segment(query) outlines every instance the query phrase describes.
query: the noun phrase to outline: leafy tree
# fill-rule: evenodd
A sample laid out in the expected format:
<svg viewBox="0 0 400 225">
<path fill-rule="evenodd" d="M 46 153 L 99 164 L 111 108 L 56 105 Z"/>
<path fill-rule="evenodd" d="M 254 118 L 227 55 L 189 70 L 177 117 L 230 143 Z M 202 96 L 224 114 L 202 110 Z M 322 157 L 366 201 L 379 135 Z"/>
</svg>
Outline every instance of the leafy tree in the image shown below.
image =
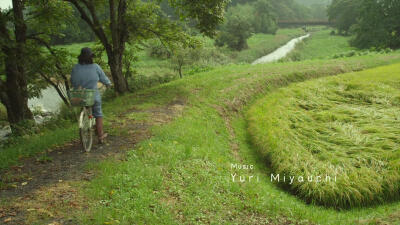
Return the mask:
<svg viewBox="0 0 400 225">
<path fill-rule="evenodd" d="M 147 47 L 147 49 L 149 56 L 162 59 L 166 59 L 171 57 L 171 52 L 169 48 L 157 39 L 152 39 L 154 40 L 149 41 L 146 47 Z"/>
<path fill-rule="evenodd" d="M 360 13 L 360 9 L 362 6 L 362 0 L 333 0 L 327 11 L 328 15 L 329 21 L 333 22 L 335 27 L 337 28 L 339 33 L 342 34 L 348 34 L 352 26 L 357 23 L 357 18 L 359 17 Z"/>
<path fill-rule="evenodd" d="M 70 90 L 69 80 L 67 76 L 70 72 L 71 68 L 73 64 L 72 60 L 72 56 L 70 52 L 64 48 L 53 48 L 47 43 L 42 42 L 47 48 L 39 48 L 34 52 L 35 56 L 35 60 L 30 63 L 29 67 L 32 73 L 36 74 L 38 77 L 42 78 L 45 83 L 45 86 L 50 85 L 55 89 L 62 100 L 66 106 L 70 106 L 68 95 L 68 91 Z M 37 86 L 39 82 L 35 82 L 35 86 Z"/>
<path fill-rule="evenodd" d="M 72 43 L 89 42 L 95 41 L 96 36 L 90 28 L 85 21 L 81 20 L 80 17 L 79 11 L 76 10 L 76 8 L 73 8 L 73 13 L 71 17 L 66 21 L 65 22 L 60 29 L 60 33 L 56 35 L 52 35 L 51 38 L 51 44 L 53 45 L 68 44 Z"/>
<path fill-rule="evenodd" d="M 273 10 L 275 17 L 280 20 L 293 20 L 308 19 L 312 19 L 313 15 L 313 11 L 310 6 L 315 3 L 322 4 L 326 5 L 330 0 L 270 0 L 268 1 L 271 6 Z M 252 4 L 258 0 L 232 0 L 230 6 L 233 7 L 237 5 L 244 4 Z"/>
<path fill-rule="evenodd" d="M 226 45 L 230 48 L 236 50 L 240 51 L 244 49 L 248 48 L 247 39 L 252 35 L 253 29 L 250 16 L 252 11 L 251 5 L 239 5 L 229 9 L 226 18 L 226 22 L 221 26 L 221 30 L 217 37 L 215 44 L 220 47 Z"/>
<path fill-rule="evenodd" d="M 259 33 L 270 33 L 275 34 L 278 28 L 277 25 L 277 19 L 275 15 L 273 14 L 273 10 L 272 5 L 271 5 L 269 0 L 257 0 L 253 5 L 254 10 L 252 16 L 253 17 L 252 21 L 254 29 L 254 32 Z"/>
<path fill-rule="evenodd" d="M 3 65 L 4 71 L 0 74 L 4 74 L 0 80 L 0 99 L 6 108 L 9 121 L 13 132 L 20 132 L 17 128 L 17 124 L 24 120 L 32 120 L 33 116 L 27 105 L 28 97 L 28 82 L 26 77 L 25 62 L 24 57 L 26 49 L 25 47 L 27 38 L 27 28 L 23 12 L 24 6 L 24 2 L 19 0 L 13 0 L 13 9 L 6 11 L 0 11 L 0 43 L 2 51 Z M 11 23 L 13 27 L 10 26 Z"/>
<path fill-rule="evenodd" d="M 311 17 L 313 17 L 310 19 L 317 20 L 321 20 L 325 21 L 328 20 L 327 10 L 328 6 L 327 4 L 321 3 L 317 3 L 307 6 L 309 8 Z"/>
<path fill-rule="evenodd" d="M 187 65 L 192 65 L 198 61 L 200 60 L 202 52 L 202 47 L 199 41 L 198 43 L 195 43 L 191 46 L 187 47 L 183 47 L 183 46 L 175 48 L 172 52 L 173 52 L 171 59 L 171 63 L 173 67 L 173 69 L 179 73 L 180 78 L 183 78 L 183 67 Z"/>
<path fill-rule="evenodd" d="M 0 65 L 0 100 L 7 110 L 8 119 L 13 133 L 18 134 L 22 133 L 21 125 L 23 121 L 32 120 L 33 116 L 27 104 L 28 98 L 38 96 L 41 88 L 44 88 L 47 84 L 41 80 L 35 70 L 33 69 L 41 48 L 40 43 L 44 43 L 49 34 L 55 33 L 65 17 L 68 13 L 70 8 L 65 4 L 53 1 L 44 3 L 44 0 L 27 1 L 21 0 L 12 0 L 13 8 L 0 11 L 0 47 L 2 51 Z"/>
<path fill-rule="evenodd" d="M 144 40 L 156 37 L 167 43 L 182 42 L 188 42 L 188 36 L 184 34 L 176 22 L 163 14 L 159 6 L 160 1 L 122 0 L 63 0 L 74 5 L 80 13 L 81 17 L 90 27 L 103 45 L 107 54 L 112 77 L 114 82 L 115 90 L 119 94 L 127 92 L 129 89 L 127 81 L 123 74 L 123 64 L 122 62 L 127 42 L 134 45 Z M 207 35 L 213 35 L 215 27 L 223 20 L 224 10 L 228 0 L 200 0 L 196 1 L 188 0 L 168 0 L 169 5 L 175 9 L 176 15 L 179 15 L 180 19 L 192 18 L 196 23 L 196 27 L 203 33 Z M 99 18 L 103 9 L 108 9 L 108 16 L 104 19 Z"/>
<path fill-rule="evenodd" d="M 238 51 L 248 48 L 247 40 L 253 32 L 260 33 L 275 33 L 278 28 L 277 25 L 277 21 L 275 16 L 273 13 L 273 9 L 271 4 L 269 0 L 258 0 L 249 4 L 239 4 L 233 7 L 229 7 L 226 17 L 226 21 L 220 28 L 220 32 L 216 40 L 216 46 L 222 46 L 226 45 L 230 48 Z"/>
<path fill-rule="evenodd" d="M 355 37 L 351 42 L 354 46 L 361 48 L 368 48 L 372 47 L 381 48 L 394 48 L 392 49 L 400 48 L 400 2 L 395 0 L 383 0 L 379 1 L 373 0 L 363 0 L 360 11 L 358 22 L 354 27 Z"/>
<path fill-rule="evenodd" d="M 279 19 L 277 20 L 298 20 L 311 19 L 311 15 L 310 10 L 306 7 L 302 5 L 299 4 L 293 0 L 278 0 L 280 1 L 275 0 L 271 0 L 270 2 L 277 18 Z"/>
</svg>

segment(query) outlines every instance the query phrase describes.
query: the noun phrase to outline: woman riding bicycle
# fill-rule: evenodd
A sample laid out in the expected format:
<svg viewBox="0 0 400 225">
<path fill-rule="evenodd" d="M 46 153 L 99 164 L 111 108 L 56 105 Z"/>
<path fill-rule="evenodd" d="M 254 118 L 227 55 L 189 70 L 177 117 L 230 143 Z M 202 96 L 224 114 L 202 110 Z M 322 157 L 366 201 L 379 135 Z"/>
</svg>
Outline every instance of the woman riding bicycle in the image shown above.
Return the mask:
<svg viewBox="0 0 400 225">
<path fill-rule="evenodd" d="M 99 82 L 107 86 L 111 86 L 111 82 L 107 77 L 104 72 L 98 64 L 93 63 L 93 59 L 94 55 L 90 48 L 85 47 L 81 49 L 81 53 L 78 57 L 78 63 L 73 67 L 71 75 L 71 83 L 73 88 L 76 89 L 83 88 L 88 89 L 92 89 L 96 90 L 95 98 L 95 102 L 92 108 L 93 115 L 96 120 L 96 126 L 97 134 L 99 139 L 99 143 L 103 143 L 105 138 L 106 138 L 107 134 L 103 132 L 103 119 L 101 97 L 97 86 Z"/>
</svg>

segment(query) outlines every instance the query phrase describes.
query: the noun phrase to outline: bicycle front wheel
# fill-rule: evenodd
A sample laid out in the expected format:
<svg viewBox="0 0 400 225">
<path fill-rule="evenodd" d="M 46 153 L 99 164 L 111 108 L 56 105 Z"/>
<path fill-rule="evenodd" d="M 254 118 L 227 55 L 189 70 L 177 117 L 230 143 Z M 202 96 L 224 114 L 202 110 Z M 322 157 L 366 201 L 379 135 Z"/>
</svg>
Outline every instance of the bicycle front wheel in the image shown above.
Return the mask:
<svg viewBox="0 0 400 225">
<path fill-rule="evenodd" d="M 83 148 L 86 152 L 90 152 L 91 148 L 92 148 L 93 138 L 92 120 L 91 109 L 86 107 L 83 107 L 80 115 L 79 130 L 81 143 Z"/>
</svg>

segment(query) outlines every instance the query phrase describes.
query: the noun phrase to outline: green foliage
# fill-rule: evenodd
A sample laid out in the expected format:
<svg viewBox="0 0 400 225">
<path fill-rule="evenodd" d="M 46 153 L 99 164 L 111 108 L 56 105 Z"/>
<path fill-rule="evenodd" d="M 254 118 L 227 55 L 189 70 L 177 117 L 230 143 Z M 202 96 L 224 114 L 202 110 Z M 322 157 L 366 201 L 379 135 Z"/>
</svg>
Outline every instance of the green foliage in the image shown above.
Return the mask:
<svg viewBox="0 0 400 225">
<path fill-rule="evenodd" d="M 259 101 L 249 110 L 249 130 L 262 155 L 269 158 L 274 174 L 307 178 L 313 176 L 314 180 L 310 182 L 301 182 L 297 180 L 290 184 L 282 184 L 308 202 L 341 208 L 364 206 L 399 199 L 400 175 L 399 165 L 400 155 L 396 153 L 400 142 L 397 134 L 399 97 L 398 80 L 400 76 L 400 64 L 379 68 L 357 73 L 345 74 L 334 77 L 316 80 L 294 85 L 271 94 Z M 325 176 L 338 179 L 334 182 L 326 182 Z M 316 176 L 320 176 L 320 182 L 316 182 Z"/>
<path fill-rule="evenodd" d="M 124 77 L 127 79 L 129 79 L 133 77 L 137 73 L 134 69 L 133 67 L 134 63 L 138 61 L 137 53 L 140 49 L 141 50 L 138 46 L 139 45 L 127 45 L 124 53 L 122 62 L 123 64 L 123 69 Z"/>
<path fill-rule="evenodd" d="M 225 45 L 232 49 L 239 51 L 248 48 L 247 40 L 251 35 L 254 30 L 251 23 L 251 18 L 250 16 L 252 12 L 252 7 L 249 5 L 239 5 L 234 7 L 229 8 L 228 12 L 226 16 L 226 22 L 221 27 L 221 31 L 218 35 L 215 44 L 221 47 Z"/>
<path fill-rule="evenodd" d="M 388 48 L 400 48 L 400 17 L 399 15 L 400 7 L 397 1 L 389 0 L 378 1 L 372 0 L 358 0 L 354 1 L 350 0 L 334 0 L 328 9 L 329 19 L 334 22 L 340 33 L 348 34 L 350 32 L 355 34 L 355 36 L 351 42 L 352 45 L 361 48 L 369 48 L 374 47 L 379 49 Z"/>
<path fill-rule="evenodd" d="M 168 0 L 171 6 L 176 9 L 177 13 L 181 19 L 192 18 L 196 23 L 196 27 L 203 33 L 209 36 L 214 36 L 216 27 L 222 22 L 224 18 L 224 14 L 226 6 L 229 2 L 229 0 L 213 0 L 215 1 L 205 0 L 196 1 L 188 0 Z"/>
<path fill-rule="evenodd" d="M 312 11 L 310 7 L 309 9 L 309 4 L 304 4 L 304 2 L 298 2 L 298 0 L 279 0 L 281 1 L 274 0 L 270 0 L 266 1 L 262 1 L 270 5 L 272 8 L 273 16 L 280 20 L 300 20 L 309 19 L 313 18 L 313 9 Z M 233 7 L 242 4 L 252 4 L 260 0 L 232 0 L 230 6 Z M 318 1 L 318 3 L 320 2 L 322 1 Z"/>
<path fill-rule="evenodd" d="M 374 47 L 379 49 L 386 48 L 391 48 L 395 49 L 400 48 L 400 5 L 397 1 L 389 0 L 378 1 L 370 0 L 362 0 L 358 22 L 354 29 L 355 36 L 351 43 L 355 46 L 361 48 L 367 48 Z"/>
<path fill-rule="evenodd" d="M 327 8 L 328 8 L 326 4 L 317 3 L 310 6 L 309 5 L 310 12 L 311 10 L 312 19 L 319 20 L 327 20 L 328 18 L 327 12 Z"/>
<path fill-rule="evenodd" d="M 32 120 L 32 114 L 27 105 L 27 98 L 36 97 L 40 95 L 40 90 L 46 87 L 50 83 L 58 82 L 58 80 L 52 81 L 48 75 L 44 64 L 48 65 L 55 61 L 59 61 L 61 54 L 53 52 L 48 44 L 51 35 L 57 35 L 65 21 L 69 19 L 72 11 L 72 7 L 63 1 L 36 0 L 38 1 L 14 1 L 12 8 L 0 11 L 0 26 L 1 28 L 0 43 L 2 51 L 0 55 L 1 62 L 0 71 L 1 76 L 0 81 L 0 99 L 10 113 L 8 117 L 12 130 L 15 135 L 19 130 L 23 130 L 32 122 L 27 122 L 21 127 L 22 120 Z M 54 63 L 53 67 L 61 66 L 57 69 L 64 77 L 65 75 L 61 64 Z M 43 45 L 49 52 L 42 52 Z M 42 66 L 39 73 L 37 69 Z M 7 85 L 9 88 L 2 88 Z"/>
<path fill-rule="evenodd" d="M 171 62 L 175 71 L 178 71 L 180 78 L 183 78 L 183 72 L 182 70 L 183 66 L 193 64 L 199 60 L 200 60 L 200 47 L 195 47 L 193 48 L 179 48 L 175 50 L 174 51 L 172 55 Z"/>
<path fill-rule="evenodd" d="M 82 20 L 81 21 L 80 15 L 76 8 L 74 6 L 73 9 L 73 16 L 67 20 L 64 20 L 64 24 L 61 27 L 60 33 L 56 35 L 52 35 L 51 38 L 51 44 L 56 45 L 86 42 L 95 41 L 95 35 L 88 25 Z"/>
<path fill-rule="evenodd" d="M 270 1 L 271 4 L 278 19 L 279 20 L 286 20 L 290 21 L 297 20 L 304 20 L 311 19 L 311 14 L 309 8 L 306 7 L 297 3 L 293 0 L 284 0 L 276 1 Z"/>
<path fill-rule="evenodd" d="M 52 38 L 50 36 L 62 35 L 61 32 L 62 30 L 70 20 L 74 20 L 74 10 L 72 6 L 67 3 L 63 1 L 47 0 L 27 0 L 26 3 L 26 13 L 25 17 L 27 25 L 28 31 L 34 37 L 40 37 L 44 40 L 48 41 Z"/>
<path fill-rule="evenodd" d="M 295 0 L 298 4 L 306 6 L 309 10 L 310 11 L 311 19 L 316 20 L 328 20 L 327 9 L 331 2 L 331 0 Z"/>
<path fill-rule="evenodd" d="M 277 25 L 278 15 L 284 14 L 289 12 L 280 12 L 280 10 L 286 11 L 291 11 L 292 15 L 291 18 L 297 18 L 302 13 L 298 12 L 294 13 L 289 6 L 297 6 L 294 2 L 290 1 L 279 2 L 267 0 L 259 0 L 244 4 L 237 4 L 228 8 L 225 25 L 224 23 L 220 29 L 221 31 L 216 40 L 216 45 L 221 47 L 225 45 L 232 49 L 240 51 L 247 48 L 247 39 L 254 33 L 275 34 L 278 28 Z"/>
<path fill-rule="evenodd" d="M 156 39 L 152 39 L 154 40 L 151 40 L 147 43 L 148 47 L 147 49 L 148 51 L 149 56 L 158 58 L 162 59 L 166 59 L 171 57 L 171 53 L 169 49 L 160 41 Z"/>
<path fill-rule="evenodd" d="M 334 23 L 335 26 L 338 30 L 340 34 L 348 34 L 350 30 L 351 26 L 352 26 L 357 23 L 357 20 L 360 13 L 360 9 L 363 3 L 363 0 L 333 0 L 327 11 L 328 13 L 329 20 Z"/>
<path fill-rule="evenodd" d="M 276 17 L 273 13 L 273 9 L 271 4 L 269 0 L 258 0 L 252 5 L 254 9 L 251 13 L 252 13 L 252 21 L 255 33 L 275 34 L 278 28 L 277 25 L 277 21 Z"/>
</svg>

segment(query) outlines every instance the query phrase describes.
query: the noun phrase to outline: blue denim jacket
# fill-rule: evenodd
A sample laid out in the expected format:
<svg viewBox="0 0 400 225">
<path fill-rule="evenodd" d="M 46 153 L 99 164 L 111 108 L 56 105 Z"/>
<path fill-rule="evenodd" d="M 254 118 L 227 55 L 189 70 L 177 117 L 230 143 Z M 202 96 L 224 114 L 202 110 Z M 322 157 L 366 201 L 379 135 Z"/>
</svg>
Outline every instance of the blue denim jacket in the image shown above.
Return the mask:
<svg viewBox="0 0 400 225">
<path fill-rule="evenodd" d="M 107 77 L 104 72 L 98 64 L 77 64 L 73 67 L 71 75 L 71 81 L 72 87 L 76 89 L 80 87 L 83 88 L 96 90 L 96 94 L 95 101 L 101 102 L 101 98 L 97 87 L 97 83 L 100 82 L 104 84 L 105 85 L 111 85 L 110 81 Z"/>
</svg>

